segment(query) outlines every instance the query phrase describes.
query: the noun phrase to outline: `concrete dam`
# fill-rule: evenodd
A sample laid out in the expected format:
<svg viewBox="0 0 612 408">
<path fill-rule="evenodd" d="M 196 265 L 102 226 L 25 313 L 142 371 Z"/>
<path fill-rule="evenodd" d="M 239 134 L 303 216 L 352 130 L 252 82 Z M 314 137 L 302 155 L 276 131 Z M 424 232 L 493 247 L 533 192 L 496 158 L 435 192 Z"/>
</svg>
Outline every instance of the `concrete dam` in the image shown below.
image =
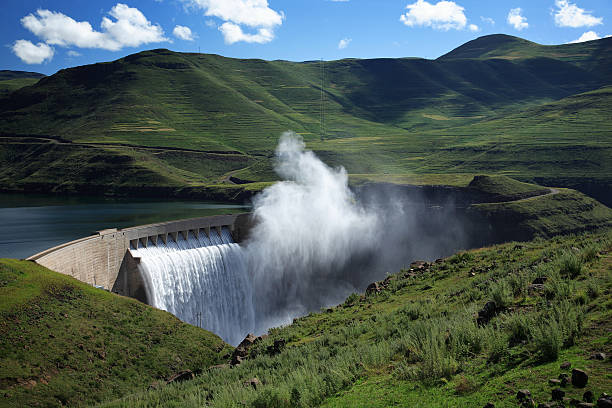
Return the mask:
<svg viewBox="0 0 612 408">
<path fill-rule="evenodd" d="M 54 247 L 32 256 L 28 259 L 57 272 L 71 276 L 81 281 L 114 293 L 135 298 L 143 302 L 151 304 L 147 287 L 139 266 L 141 260 L 138 254 L 144 248 L 168 246 L 175 245 L 180 248 L 188 248 L 189 241 L 195 239 L 199 241 L 205 238 L 211 242 L 222 242 L 218 237 L 229 234 L 233 242 L 241 242 L 246 236 L 250 227 L 250 214 L 238 214 L 236 215 L 223 215 L 180 220 L 121 229 L 108 229 L 97 232 L 90 236 Z"/>
</svg>

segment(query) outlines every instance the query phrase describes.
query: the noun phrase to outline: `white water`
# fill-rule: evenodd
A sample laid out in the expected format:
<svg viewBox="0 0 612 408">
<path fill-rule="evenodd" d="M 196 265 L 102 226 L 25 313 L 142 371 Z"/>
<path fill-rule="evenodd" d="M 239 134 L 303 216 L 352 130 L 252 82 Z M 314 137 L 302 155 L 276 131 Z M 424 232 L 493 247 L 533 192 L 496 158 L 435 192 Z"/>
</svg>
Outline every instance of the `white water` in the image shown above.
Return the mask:
<svg viewBox="0 0 612 408">
<path fill-rule="evenodd" d="M 179 236 L 176 243 L 169 238 L 167 244 L 158 241 L 157 245 L 149 241 L 146 247 L 131 250 L 133 256 L 141 258 L 140 268 L 145 280 L 149 302 L 155 307 L 168 311 L 184 321 L 199 326 L 215 333 L 230 344 L 238 344 L 245 336 L 254 329 L 254 314 L 252 296 L 252 287 L 247 271 L 243 249 L 233 241 L 229 231 L 223 227 L 221 236 L 212 228 L 208 238 L 203 234 L 198 238 L 190 234 L 186 240 Z"/>
</svg>

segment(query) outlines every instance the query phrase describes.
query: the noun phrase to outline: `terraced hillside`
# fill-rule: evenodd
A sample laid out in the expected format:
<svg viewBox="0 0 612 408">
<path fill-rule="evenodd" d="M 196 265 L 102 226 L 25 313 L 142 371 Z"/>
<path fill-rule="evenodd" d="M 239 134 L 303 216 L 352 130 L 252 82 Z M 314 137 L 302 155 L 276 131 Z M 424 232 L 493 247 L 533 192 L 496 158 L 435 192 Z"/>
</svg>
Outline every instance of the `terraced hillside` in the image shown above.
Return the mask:
<svg viewBox="0 0 612 408">
<path fill-rule="evenodd" d="M 289 129 L 302 134 L 309 147 L 331 165 L 344 165 L 355 180 L 436 180 L 446 184 L 458 179 L 469 180 L 476 173 L 507 174 L 516 178 L 581 189 L 610 204 L 610 129 L 612 38 L 579 44 L 543 46 L 503 34 L 473 40 L 437 60 L 411 59 L 338 60 L 322 63 L 230 59 L 215 55 L 177 53 L 167 50 L 146 51 L 112 62 L 68 69 L 0 98 L 0 181 L 7 190 L 79 191 L 88 184 L 93 190 L 110 192 L 143 191 L 154 180 L 174 194 L 187 187 L 275 180 L 269 159 L 280 133 Z M 103 179 L 94 178 L 99 163 L 110 163 Z M 110 191 L 110 179 L 121 181 Z M 322 105 L 325 125 L 321 133 Z"/>
</svg>

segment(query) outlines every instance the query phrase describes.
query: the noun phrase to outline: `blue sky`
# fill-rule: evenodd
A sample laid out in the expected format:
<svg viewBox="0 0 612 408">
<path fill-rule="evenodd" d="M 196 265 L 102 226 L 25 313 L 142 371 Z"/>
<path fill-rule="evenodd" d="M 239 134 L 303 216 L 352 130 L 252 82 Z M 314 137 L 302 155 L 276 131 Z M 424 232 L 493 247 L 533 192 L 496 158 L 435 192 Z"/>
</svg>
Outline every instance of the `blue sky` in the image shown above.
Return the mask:
<svg viewBox="0 0 612 408">
<path fill-rule="evenodd" d="M 62 68 L 112 60 L 146 49 L 167 48 L 177 51 L 213 53 L 231 57 L 293 60 L 390 57 L 414 57 L 435 58 L 470 40 L 486 34 L 502 33 L 514 35 L 543 44 L 560 44 L 578 40 L 594 39 L 612 34 L 612 0 L 604 0 L 352 0 L 95 0 L 5 0 L 0 28 L 2 61 L 0 69 L 25 70 L 51 74 Z"/>
</svg>

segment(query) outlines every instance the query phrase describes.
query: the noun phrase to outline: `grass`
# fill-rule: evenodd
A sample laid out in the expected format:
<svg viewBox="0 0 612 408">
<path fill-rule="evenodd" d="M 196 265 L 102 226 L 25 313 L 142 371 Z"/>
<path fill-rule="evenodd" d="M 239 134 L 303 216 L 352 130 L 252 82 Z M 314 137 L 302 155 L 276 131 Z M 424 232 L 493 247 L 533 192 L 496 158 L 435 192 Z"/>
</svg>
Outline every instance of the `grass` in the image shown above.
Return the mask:
<svg viewBox="0 0 612 408">
<path fill-rule="evenodd" d="M 388 276 L 382 293 L 366 295 L 353 294 L 341 305 L 297 319 L 290 325 L 270 330 L 270 335 L 251 350 L 249 360 L 234 368 L 205 371 L 193 381 L 144 393 L 136 393 L 102 406 L 115 407 L 201 406 L 222 407 L 246 406 L 251 407 L 347 407 L 429 406 L 438 407 L 482 406 L 490 400 L 500 407 L 516 406 L 516 390 L 528 387 L 537 403 L 550 400 L 551 387 L 547 380 L 561 375 L 560 363 L 565 360 L 589 373 L 588 389 L 597 395 L 612 388 L 608 362 L 589 359 L 593 351 L 610 352 L 610 296 L 612 289 L 612 236 L 609 228 L 599 232 L 499 245 L 460 253 L 435 264 L 416 275 L 407 270 Z M 537 276 L 556 276 L 571 287 L 570 294 L 548 298 L 541 292 L 528 291 L 526 286 Z M 485 325 L 476 325 L 475 312 L 496 295 L 495 285 L 502 288 L 505 309 Z M 573 252 L 581 260 L 582 274 L 576 277 L 561 274 L 565 258 Z M 596 283 L 599 295 L 579 302 L 575 296 Z M 288 344 L 279 355 L 269 354 L 267 347 L 282 337 Z M 564 388 L 568 396 L 580 399 L 584 390 L 569 386 Z M 254 376 L 262 382 L 256 389 L 242 384 Z M 523 277 L 517 284 L 516 275 Z M 522 285 L 524 290 L 512 289 Z M 474 277 L 469 271 L 478 271 Z"/>
<path fill-rule="evenodd" d="M 152 308 L 132 299 L 122 297 L 97 289 L 66 276 L 48 270 L 31 262 L 0 259 L 0 391 L 4 396 L 1 405 L 14 407 L 37 406 L 92 405 L 138 390 L 144 390 L 154 382 L 164 382 L 169 376 L 183 369 L 201 370 L 222 361 L 230 349 L 216 335 L 183 323 L 168 313 Z"/>
<path fill-rule="evenodd" d="M 326 62 L 326 134 L 320 135 L 320 62 L 295 63 L 284 61 L 240 60 L 211 55 L 178 53 L 167 50 L 146 51 L 111 62 L 67 69 L 3 98 L 0 111 L 0 163 L 5 188 L 16 190 L 62 190 L 66 175 L 74 191 L 81 191 L 103 171 L 107 175 L 95 189 L 112 193 L 114 185 L 121 185 L 133 192 L 144 191 L 150 182 L 181 187 L 231 184 L 230 177 L 249 182 L 274 182 L 271 159 L 279 134 L 289 129 L 301 134 L 309 147 L 331 166 L 344 165 L 355 182 L 366 180 L 464 185 L 476 174 L 505 175 L 519 180 L 579 189 L 609 204 L 611 176 L 610 114 L 612 93 L 609 81 L 611 39 L 550 47 L 507 36 L 487 36 L 469 43 L 437 60 L 407 59 L 342 60 Z M 110 161 L 127 161 L 116 170 L 91 159 L 93 153 Z M 122 177 L 127 166 L 135 177 Z"/>
</svg>

